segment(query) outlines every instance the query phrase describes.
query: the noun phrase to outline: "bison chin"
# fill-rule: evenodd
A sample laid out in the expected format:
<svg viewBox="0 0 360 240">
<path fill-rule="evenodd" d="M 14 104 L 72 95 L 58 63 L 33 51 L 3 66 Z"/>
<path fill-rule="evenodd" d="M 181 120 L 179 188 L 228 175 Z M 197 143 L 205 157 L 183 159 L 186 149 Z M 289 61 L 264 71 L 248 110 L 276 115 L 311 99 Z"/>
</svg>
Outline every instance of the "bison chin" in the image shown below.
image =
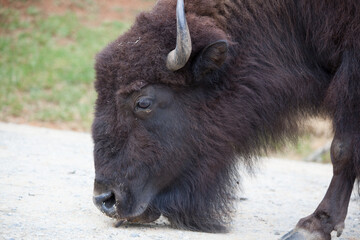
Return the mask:
<svg viewBox="0 0 360 240">
<path fill-rule="evenodd" d="M 156 194 L 156 192 L 152 186 L 151 188 L 151 184 L 147 184 L 143 187 L 135 187 L 130 189 L 129 187 L 125 187 L 124 184 L 120 184 L 120 187 L 112 188 L 101 182 L 102 181 L 95 180 L 94 185 L 94 194 L 93 201 L 96 207 L 103 213 L 109 217 L 114 218 L 121 220 L 126 220 L 130 222 L 148 223 L 154 221 L 160 217 L 160 212 L 154 209 L 149 204 Z"/>
</svg>

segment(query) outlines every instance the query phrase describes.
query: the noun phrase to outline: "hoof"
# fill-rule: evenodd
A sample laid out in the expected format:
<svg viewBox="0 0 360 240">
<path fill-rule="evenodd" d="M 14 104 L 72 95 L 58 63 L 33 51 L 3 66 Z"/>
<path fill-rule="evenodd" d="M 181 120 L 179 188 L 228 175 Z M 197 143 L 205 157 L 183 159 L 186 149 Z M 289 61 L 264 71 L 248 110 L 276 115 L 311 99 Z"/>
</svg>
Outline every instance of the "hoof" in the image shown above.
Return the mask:
<svg viewBox="0 0 360 240">
<path fill-rule="evenodd" d="M 329 236 L 323 236 L 325 235 L 318 232 L 312 232 L 312 233 L 304 229 L 294 229 L 283 236 L 280 240 L 327 240 L 332 238 Z"/>
</svg>

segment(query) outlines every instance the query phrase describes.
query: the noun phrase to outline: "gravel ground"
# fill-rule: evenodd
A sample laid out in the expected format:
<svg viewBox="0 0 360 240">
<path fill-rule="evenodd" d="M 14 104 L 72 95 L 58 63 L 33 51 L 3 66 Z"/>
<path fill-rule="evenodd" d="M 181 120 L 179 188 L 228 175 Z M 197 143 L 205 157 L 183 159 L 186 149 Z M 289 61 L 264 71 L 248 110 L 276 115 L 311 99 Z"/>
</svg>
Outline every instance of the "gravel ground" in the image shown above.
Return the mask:
<svg viewBox="0 0 360 240">
<path fill-rule="evenodd" d="M 255 177 L 244 176 L 243 191 L 239 196 L 237 203 L 237 211 L 229 233 L 225 234 L 210 234 L 178 230 L 170 228 L 165 219 L 158 220 L 155 224 L 143 225 L 126 225 L 119 228 L 113 228 L 114 221 L 104 216 L 92 204 L 92 189 L 94 173 L 92 158 L 92 142 L 89 134 L 55 130 L 19 125 L 0 123 L 0 239 L 147 239 L 159 240 L 188 239 L 206 240 L 219 239 L 278 239 L 295 225 L 298 219 L 311 213 L 316 207 L 322 198 L 330 181 L 332 169 L 331 165 L 272 159 L 263 159 Z M 360 205 L 359 197 L 353 193 L 350 204 L 345 231 L 340 239 L 360 239 Z"/>
</svg>

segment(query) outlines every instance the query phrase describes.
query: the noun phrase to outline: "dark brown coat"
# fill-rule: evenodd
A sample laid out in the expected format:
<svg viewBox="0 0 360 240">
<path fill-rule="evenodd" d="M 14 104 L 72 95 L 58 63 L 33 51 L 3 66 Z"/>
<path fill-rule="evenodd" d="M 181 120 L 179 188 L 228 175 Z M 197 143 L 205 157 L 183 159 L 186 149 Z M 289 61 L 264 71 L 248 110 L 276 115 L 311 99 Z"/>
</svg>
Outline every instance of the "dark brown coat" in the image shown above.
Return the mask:
<svg viewBox="0 0 360 240">
<path fill-rule="evenodd" d="M 335 137 L 339 143 L 332 150 L 334 166 L 334 177 L 341 175 L 339 182 L 346 182 L 348 191 L 336 189 L 328 199 L 337 199 L 350 193 L 355 177 L 360 175 L 360 3 L 356 0 L 306 0 L 294 1 L 276 0 L 185 0 L 186 14 L 192 41 L 192 55 L 184 68 L 174 72 L 168 70 L 165 64 L 167 54 L 174 48 L 176 39 L 175 0 L 160 0 L 151 12 L 139 14 L 132 28 L 109 45 L 96 56 L 96 88 L 98 95 L 93 129 L 96 183 L 101 185 L 101 190 L 114 192 L 117 212 L 116 217 L 143 222 L 156 219 L 160 213 L 166 216 L 174 226 L 203 231 L 221 231 L 231 209 L 231 197 L 238 178 L 236 168 L 238 156 L 245 167 L 251 168 L 254 157 L 267 148 L 296 137 L 299 120 L 306 116 L 325 115 L 333 119 Z M 164 98 L 167 104 L 165 108 L 159 107 L 148 116 L 138 112 L 136 100 L 144 94 Z M 321 214 L 325 212 L 333 223 L 330 233 L 343 219 L 335 220 L 330 208 L 320 208 Z M 206 47 L 219 41 L 226 43 L 226 51 L 220 51 L 224 44 L 213 51 L 204 51 Z M 330 232 L 324 226 L 311 231 L 318 231 L 326 240 Z M 341 148 L 347 153 L 347 157 L 340 156 Z M 314 219 L 320 219 L 320 212 L 315 213 Z M 345 208 L 340 203 L 334 208 Z"/>
</svg>

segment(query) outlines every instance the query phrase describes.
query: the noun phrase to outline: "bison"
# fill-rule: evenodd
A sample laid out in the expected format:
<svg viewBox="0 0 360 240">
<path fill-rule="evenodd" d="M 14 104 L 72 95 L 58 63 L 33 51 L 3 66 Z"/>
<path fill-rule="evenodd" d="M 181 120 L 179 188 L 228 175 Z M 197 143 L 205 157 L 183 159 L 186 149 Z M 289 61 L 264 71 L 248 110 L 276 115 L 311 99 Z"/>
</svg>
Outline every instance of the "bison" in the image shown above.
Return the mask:
<svg viewBox="0 0 360 240">
<path fill-rule="evenodd" d="M 305 116 L 329 116 L 333 122 L 334 139 L 331 148 L 333 175 L 328 191 L 314 213 L 300 220 L 294 230 L 283 239 L 331 239 L 331 231 L 337 231 L 339 237 L 342 233 L 348 205 L 355 180 L 360 177 L 360 5 L 358 0 L 302 0 L 296 1 L 276 0 L 189 0 L 184 4 L 183 0 L 159 0 L 151 11 L 139 14 L 133 26 L 124 34 L 104 48 L 96 57 L 96 78 L 95 87 L 98 95 L 95 108 L 95 117 L 92 129 L 95 168 L 94 201 L 100 210 L 110 217 L 135 222 L 145 223 L 154 221 L 161 215 L 165 216 L 174 227 L 207 232 L 225 232 L 232 210 L 232 201 L 238 175 L 237 165 L 250 170 L 257 156 L 275 145 L 296 138 L 301 121 Z"/>
</svg>

